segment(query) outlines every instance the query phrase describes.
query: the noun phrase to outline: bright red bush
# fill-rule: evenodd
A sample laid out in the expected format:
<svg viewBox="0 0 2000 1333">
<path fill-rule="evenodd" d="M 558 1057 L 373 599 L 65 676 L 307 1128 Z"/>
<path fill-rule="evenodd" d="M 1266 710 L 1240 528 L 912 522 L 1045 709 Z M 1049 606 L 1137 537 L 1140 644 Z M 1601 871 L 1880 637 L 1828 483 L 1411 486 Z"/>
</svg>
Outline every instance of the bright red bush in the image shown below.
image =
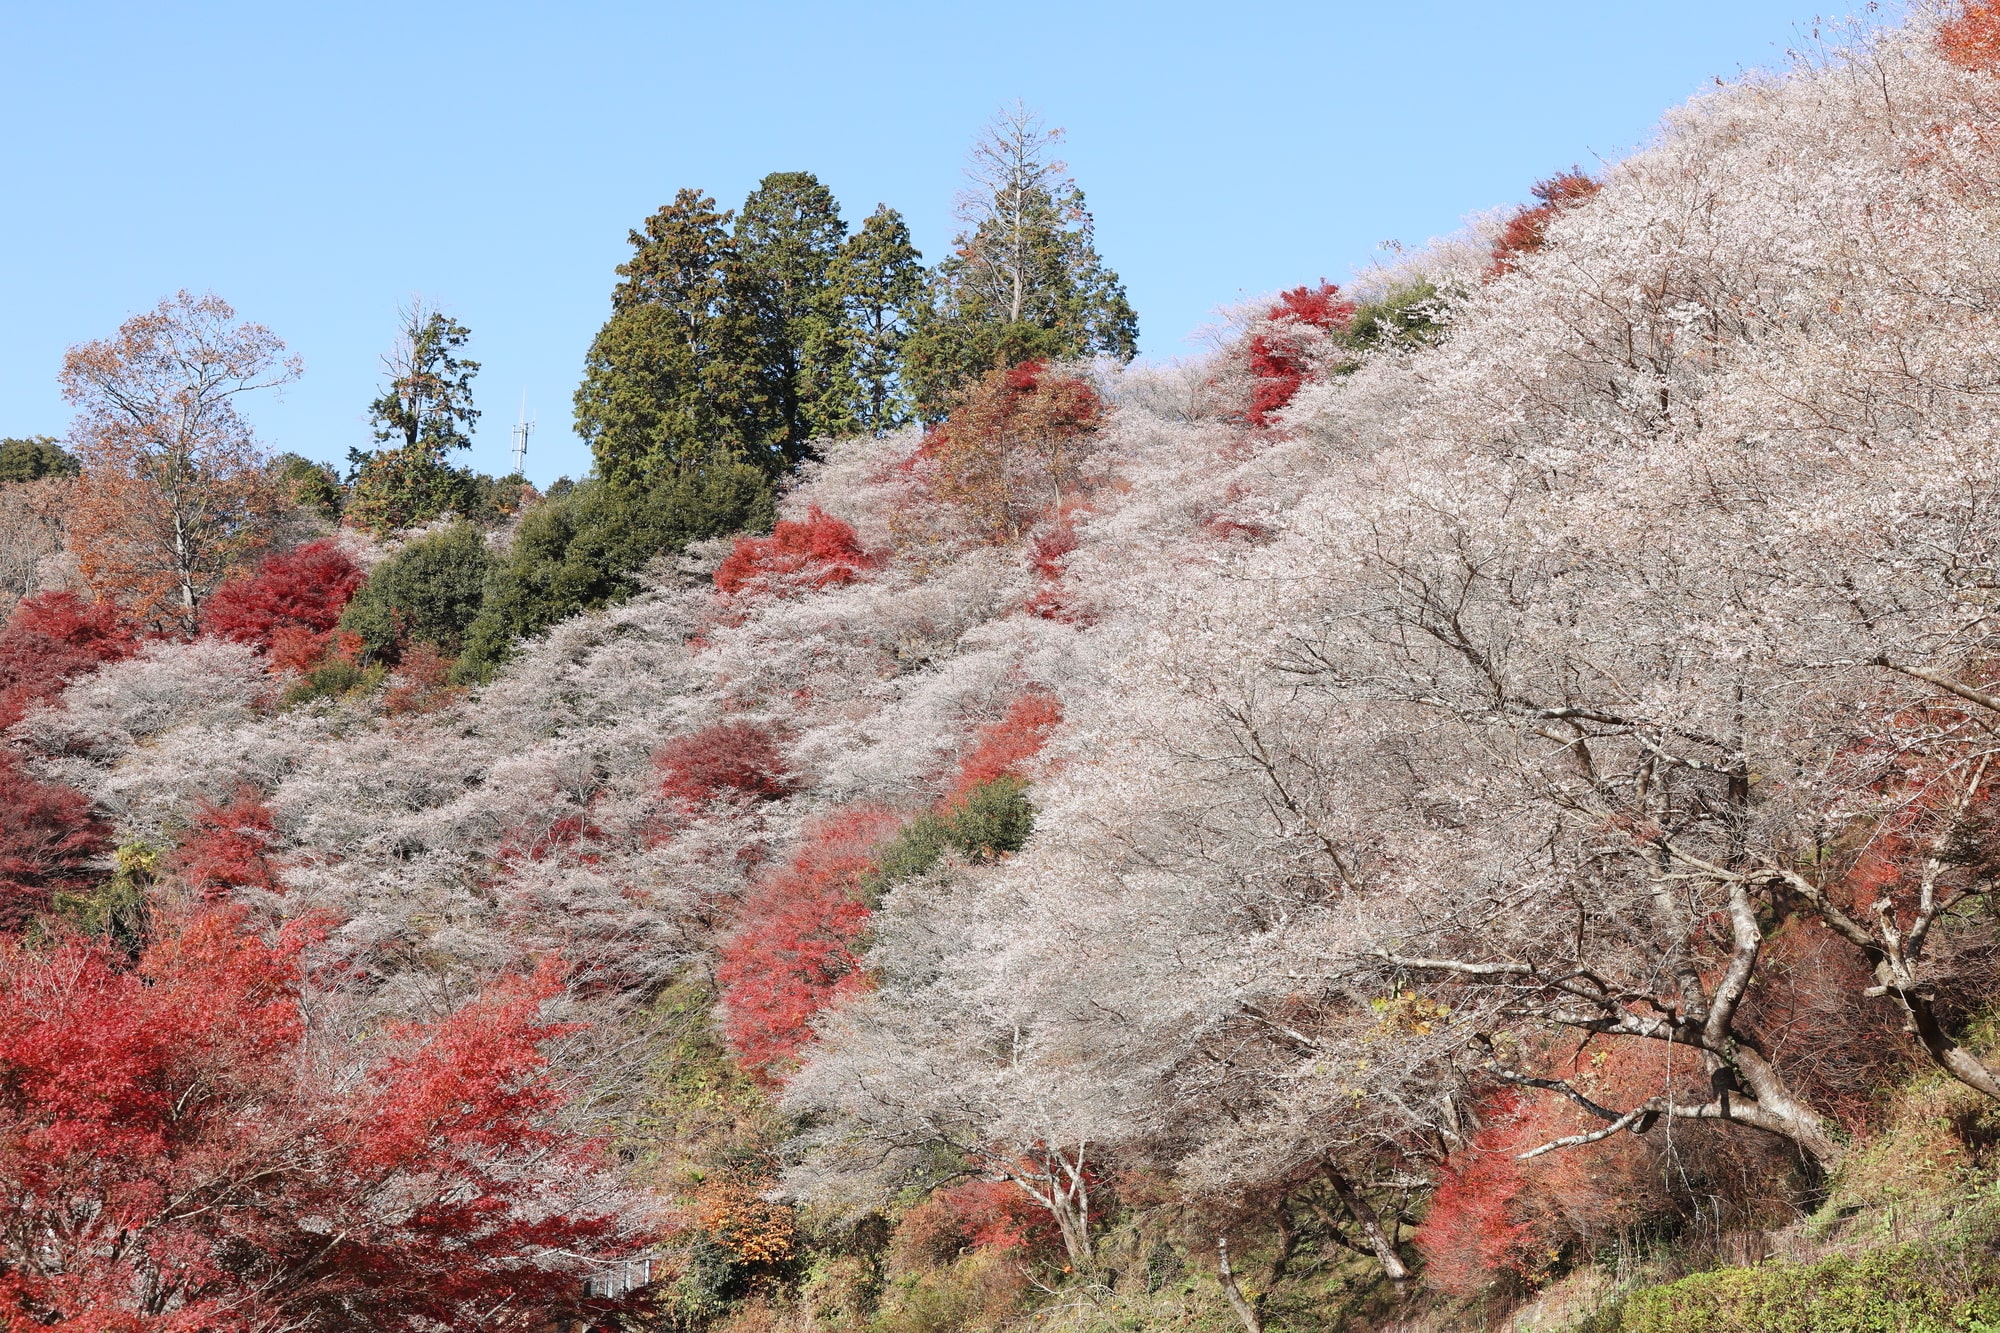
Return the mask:
<svg viewBox="0 0 2000 1333">
<path fill-rule="evenodd" d="M 583 1299 L 581 1279 L 590 1259 L 622 1248 L 616 1222 L 565 1206 L 565 1179 L 593 1167 L 592 1147 L 555 1127 L 563 1097 L 540 1047 L 559 1032 L 535 1017 L 553 977 L 505 985 L 440 1022 L 399 1028 L 366 1045 L 321 1037 L 302 1017 L 299 933 L 268 943 L 243 928 L 241 911 L 209 911 L 165 926 L 136 966 L 82 940 L 35 952 L 0 943 L 0 1144 L 0 1191 L 11 1222 L 0 1230 L 0 1312 L 9 1328 L 99 1333 L 265 1333 L 269 1330 L 434 1330 L 538 1323 L 613 1315 L 610 1303 Z"/>
<path fill-rule="evenodd" d="M 1492 250 L 1492 264 L 1485 275 L 1490 279 L 1513 271 L 1520 256 L 1540 251 L 1546 244 L 1547 228 L 1554 219 L 1587 201 L 1603 187 L 1575 167 L 1571 170 L 1535 184 L 1530 193 L 1541 202 L 1521 209 L 1510 219 Z"/>
<path fill-rule="evenodd" d="M 1354 302 L 1340 299 L 1338 286 L 1323 281 L 1317 288 L 1303 286 L 1282 293 L 1277 303 L 1268 310 L 1258 330 L 1247 341 L 1247 365 L 1254 382 L 1245 418 L 1252 426 L 1268 427 L 1276 413 L 1289 405 L 1311 374 L 1309 352 L 1301 331 L 1308 329 L 1324 333 L 1344 329 L 1356 310 Z"/>
<path fill-rule="evenodd" d="M 1479 1110 L 1485 1125 L 1466 1147 L 1450 1157 L 1439 1172 L 1436 1192 L 1414 1242 L 1425 1259 L 1424 1276 L 1427 1284 L 1453 1295 L 1472 1295 L 1507 1275 L 1530 1276 L 1546 1268 L 1548 1244 L 1533 1221 L 1521 1218 L 1519 1203 L 1527 1188 L 1522 1169 L 1514 1154 L 1534 1146 L 1533 1130 L 1525 1127 L 1531 1112 L 1521 1095 L 1504 1090 L 1488 1097 Z"/>
<path fill-rule="evenodd" d="M 0 747 L 0 933 L 17 934 L 49 907 L 54 892 L 87 889 L 100 875 L 93 864 L 109 851 L 111 829 L 95 815 L 86 796 L 68 786 L 39 782 L 26 773 L 14 753 Z"/>
<path fill-rule="evenodd" d="M 874 851 L 896 832 L 901 820 L 890 811 L 862 808 L 830 815 L 808 828 L 803 846 L 789 862 L 764 874 L 740 905 L 734 932 L 722 947 L 717 975 L 721 986 L 725 1036 L 744 1067 L 764 1078 L 778 1077 L 811 1038 L 811 1021 L 831 1003 L 868 985 L 856 950 L 871 914 L 861 898 L 862 882 L 876 867 Z"/>
<path fill-rule="evenodd" d="M 961 761 L 947 799 L 953 799 L 974 788 L 1004 777 L 1023 777 L 1025 763 L 1039 753 L 1062 718 L 1062 708 L 1054 696 L 1042 691 L 1030 691 L 1017 698 L 1002 718 L 979 729 L 974 747 Z"/>
<path fill-rule="evenodd" d="M 780 520 L 769 537 L 741 537 L 713 576 L 716 588 L 731 595 L 791 595 L 856 582 L 879 562 L 862 549 L 855 528 L 813 506 L 804 520 Z"/>
<path fill-rule="evenodd" d="M 1011 1182 L 973 1178 L 938 1191 L 933 1197 L 947 1209 L 970 1248 L 1048 1252 L 1060 1247 L 1060 1234 L 1049 1212 Z"/>
<path fill-rule="evenodd" d="M 192 891 L 206 902 L 224 902 L 240 889 L 283 892 L 268 854 L 274 831 L 273 815 L 256 790 L 244 788 L 227 804 L 219 806 L 204 802 L 197 811 L 189 831 L 174 852 L 170 864 Z"/>
<path fill-rule="evenodd" d="M 786 770 L 784 760 L 772 736 L 762 728 L 746 722 L 724 722 L 665 742 L 654 755 L 654 762 L 661 775 L 661 795 L 685 808 L 698 809 L 722 797 L 754 802 L 780 799 L 797 791 L 796 781 Z"/>
<path fill-rule="evenodd" d="M 298 670 L 318 657 L 344 608 L 367 576 L 332 540 L 321 540 L 264 557 L 252 572 L 229 579 L 219 586 L 202 608 L 199 622 L 204 633 L 256 646 L 260 652 L 284 657 L 282 664 Z"/>
<path fill-rule="evenodd" d="M 109 602 L 88 602 L 72 592 L 51 592 L 24 599 L 15 608 L 0 633 L 0 729 L 19 721 L 31 705 L 51 698 L 74 679 L 106 663 L 129 657 L 137 649 L 137 640 L 120 619 L 117 607 Z"/>
</svg>

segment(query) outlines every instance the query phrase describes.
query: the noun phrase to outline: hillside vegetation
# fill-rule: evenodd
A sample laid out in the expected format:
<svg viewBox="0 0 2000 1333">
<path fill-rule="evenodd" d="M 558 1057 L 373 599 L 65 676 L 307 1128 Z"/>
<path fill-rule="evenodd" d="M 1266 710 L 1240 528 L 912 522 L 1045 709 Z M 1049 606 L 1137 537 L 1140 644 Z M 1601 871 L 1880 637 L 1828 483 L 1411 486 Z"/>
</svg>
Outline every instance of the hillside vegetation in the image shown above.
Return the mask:
<svg viewBox="0 0 2000 1333">
<path fill-rule="evenodd" d="M 1670 115 L 1646 149 L 1373 271 L 1254 303 L 1213 357 L 1132 367 L 1134 321 L 1044 130 L 1017 108 L 974 154 L 985 196 L 952 258 L 926 271 L 884 210 L 853 236 L 806 172 L 767 177 L 738 225 L 690 190 L 638 230 L 576 404 L 598 471 L 546 495 L 449 466 L 471 420 L 464 330 L 437 311 L 409 311 L 376 439 L 349 473 L 262 455 L 227 395 L 293 374 L 271 334 L 187 294 L 70 355 L 71 445 L 10 440 L 0 458 L 12 613 L 0 635 L 0 1308 L 19 1329 L 645 1328 L 719 1333 L 1193 1329 L 1960 1330 L 2000 1328 L 2000 651 L 2000 7 L 1981 0 L 1712 91 Z M 213 383 L 159 390 L 207 428 L 182 446 L 132 424 L 133 389 L 178 337 L 212 349 Z M 198 549 L 155 541 L 188 496 L 232 516 Z"/>
</svg>

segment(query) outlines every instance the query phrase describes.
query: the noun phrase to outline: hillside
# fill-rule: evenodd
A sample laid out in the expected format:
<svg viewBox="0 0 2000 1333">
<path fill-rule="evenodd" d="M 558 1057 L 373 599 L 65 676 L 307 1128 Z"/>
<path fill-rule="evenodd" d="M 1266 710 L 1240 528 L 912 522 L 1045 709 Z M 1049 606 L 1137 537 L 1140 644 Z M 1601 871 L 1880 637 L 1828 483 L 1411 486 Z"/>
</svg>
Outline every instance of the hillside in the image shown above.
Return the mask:
<svg viewBox="0 0 2000 1333">
<path fill-rule="evenodd" d="M 1671 114 L 1644 150 L 1337 288 L 1306 286 L 1254 304 L 1213 357 L 1157 368 L 1054 342 L 958 383 L 934 418 L 703 462 L 605 445 L 599 478 L 568 495 L 501 497 L 491 523 L 337 524 L 300 501 L 177 632 L 104 593 L 112 556 L 83 547 L 76 586 L 25 596 L 2 632 L 0 1068 L 9 1071 L 0 1301 L 20 1328 L 535 1327 L 548 1317 L 686 1330 L 1317 1329 L 1983 1329 L 2000 1325 L 2000 1034 L 1995 1034 L 2000 722 L 2000 10 L 1981 2 L 1710 92 Z M 656 556 L 571 577 L 591 536 L 657 521 Z M 0 503 L 45 516 L 47 495 L 0 489 Z"/>
</svg>

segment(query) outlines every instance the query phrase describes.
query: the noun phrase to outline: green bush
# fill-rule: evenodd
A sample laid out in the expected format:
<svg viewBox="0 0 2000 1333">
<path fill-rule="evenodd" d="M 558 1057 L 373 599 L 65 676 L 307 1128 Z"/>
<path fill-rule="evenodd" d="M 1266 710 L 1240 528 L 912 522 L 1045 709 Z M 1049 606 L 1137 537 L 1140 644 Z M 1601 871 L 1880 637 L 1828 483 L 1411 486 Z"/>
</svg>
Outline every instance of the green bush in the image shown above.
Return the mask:
<svg viewBox="0 0 2000 1333">
<path fill-rule="evenodd" d="M 479 614 L 494 561 L 479 530 L 462 521 L 410 543 L 373 570 L 340 619 L 340 628 L 359 634 L 372 659 L 393 663 L 410 642 L 426 642 L 448 657 L 462 650 L 468 628 Z"/>
<path fill-rule="evenodd" d="M 1033 829 L 1035 809 L 1025 796 L 1026 783 L 1017 777 L 1001 777 L 972 789 L 937 813 L 926 813 L 912 821 L 877 854 L 877 870 L 862 883 L 862 895 L 872 903 L 893 884 L 920 876 L 935 868 L 949 849 L 973 863 L 985 863 L 1022 848 Z"/>
<path fill-rule="evenodd" d="M 367 669 L 341 658 L 334 658 L 312 669 L 286 691 L 282 699 L 283 706 L 292 707 L 321 698 L 331 699 L 373 688 L 386 676 L 386 669 L 380 665 Z"/>
<path fill-rule="evenodd" d="M 1857 1257 L 1838 1256 L 1809 1264 L 1781 1264 L 1721 1270 L 1634 1292 L 1581 1322 L 1575 1333 L 2000 1333 L 2000 1269 L 1979 1245 L 1916 1243 Z"/>
<path fill-rule="evenodd" d="M 775 517 L 771 490 L 763 473 L 748 464 L 727 463 L 694 470 L 675 470 L 648 482 L 587 481 L 546 502 L 523 518 L 512 547 L 491 577 L 483 610 L 465 637 L 465 654 L 456 673 L 461 681 L 483 680 L 510 657 L 517 642 L 575 614 L 603 606 L 637 591 L 640 571 L 656 556 L 678 551 L 691 541 L 744 529 L 767 529 Z"/>
<path fill-rule="evenodd" d="M 1443 335 L 1445 299 L 1433 283 L 1421 279 L 1415 282 L 1390 288 L 1379 300 L 1362 303 L 1357 307 L 1342 336 L 1342 341 L 1357 349 L 1422 346 L 1434 343 Z"/>
</svg>

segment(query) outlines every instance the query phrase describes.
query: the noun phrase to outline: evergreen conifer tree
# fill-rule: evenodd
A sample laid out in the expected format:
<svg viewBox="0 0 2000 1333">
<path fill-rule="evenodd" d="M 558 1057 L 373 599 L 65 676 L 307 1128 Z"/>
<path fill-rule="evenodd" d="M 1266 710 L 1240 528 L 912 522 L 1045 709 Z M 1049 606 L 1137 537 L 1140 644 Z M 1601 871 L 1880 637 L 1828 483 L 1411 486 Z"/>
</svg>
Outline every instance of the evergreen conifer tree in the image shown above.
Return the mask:
<svg viewBox="0 0 2000 1333">
<path fill-rule="evenodd" d="M 725 271 L 733 251 L 728 212 L 717 212 L 714 200 L 695 189 L 684 189 L 628 236 L 635 253 L 619 269 L 611 316 L 592 343 L 575 401 L 576 432 L 591 446 L 601 476 L 637 481 L 664 467 L 695 464 L 731 453 L 745 444 L 741 428 L 746 392 L 732 313 L 725 298 Z"/>
<path fill-rule="evenodd" d="M 834 282 L 845 308 L 848 359 L 842 383 L 849 397 L 848 414 L 859 430 L 879 435 L 910 420 L 911 400 L 901 372 L 902 348 L 926 288 L 920 253 L 912 244 L 907 225 L 899 212 L 881 204 L 842 247 L 834 268 Z"/>
<path fill-rule="evenodd" d="M 1045 128 L 1039 116 L 1018 103 L 995 118 L 973 150 L 968 175 L 973 185 L 959 198 L 959 218 L 969 227 L 955 239 L 954 252 L 933 270 L 930 300 L 906 345 L 904 370 L 925 419 L 942 419 L 958 389 L 988 369 L 1031 359 L 1055 359 L 1104 354 L 1127 360 L 1136 353 L 1137 321 L 1116 273 L 1105 267 L 1094 246 L 1094 223 L 1082 193 L 1054 152 L 1063 131 Z"/>
<path fill-rule="evenodd" d="M 737 218 L 725 284 L 731 329 L 741 340 L 730 352 L 741 361 L 737 371 L 746 387 L 741 432 L 750 458 L 776 473 L 806 458 L 812 438 L 852 432 L 854 424 L 843 379 L 848 359 L 842 299 L 833 274 L 848 232 L 832 193 L 809 171 L 769 173 L 747 198 Z"/>
<path fill-rule="evenodd" d="M 470 337 L 468 328 L 443 312 L 418 303 L 402 311 L 397 345 L 383 360 L 391 382 L 369 408 L 374 439 L 388 448 L 370 452 L 350 451 L 354 479 L 351 515 L 379 533 L 427 522 L 446 511 L 466 509 L 465 475 L 444 461 L 451 450 L 470 448 L 470 431 L 480 414 L 473 404 L 471 384 L 481 365 L 460 355 Z"/>
</svg>

